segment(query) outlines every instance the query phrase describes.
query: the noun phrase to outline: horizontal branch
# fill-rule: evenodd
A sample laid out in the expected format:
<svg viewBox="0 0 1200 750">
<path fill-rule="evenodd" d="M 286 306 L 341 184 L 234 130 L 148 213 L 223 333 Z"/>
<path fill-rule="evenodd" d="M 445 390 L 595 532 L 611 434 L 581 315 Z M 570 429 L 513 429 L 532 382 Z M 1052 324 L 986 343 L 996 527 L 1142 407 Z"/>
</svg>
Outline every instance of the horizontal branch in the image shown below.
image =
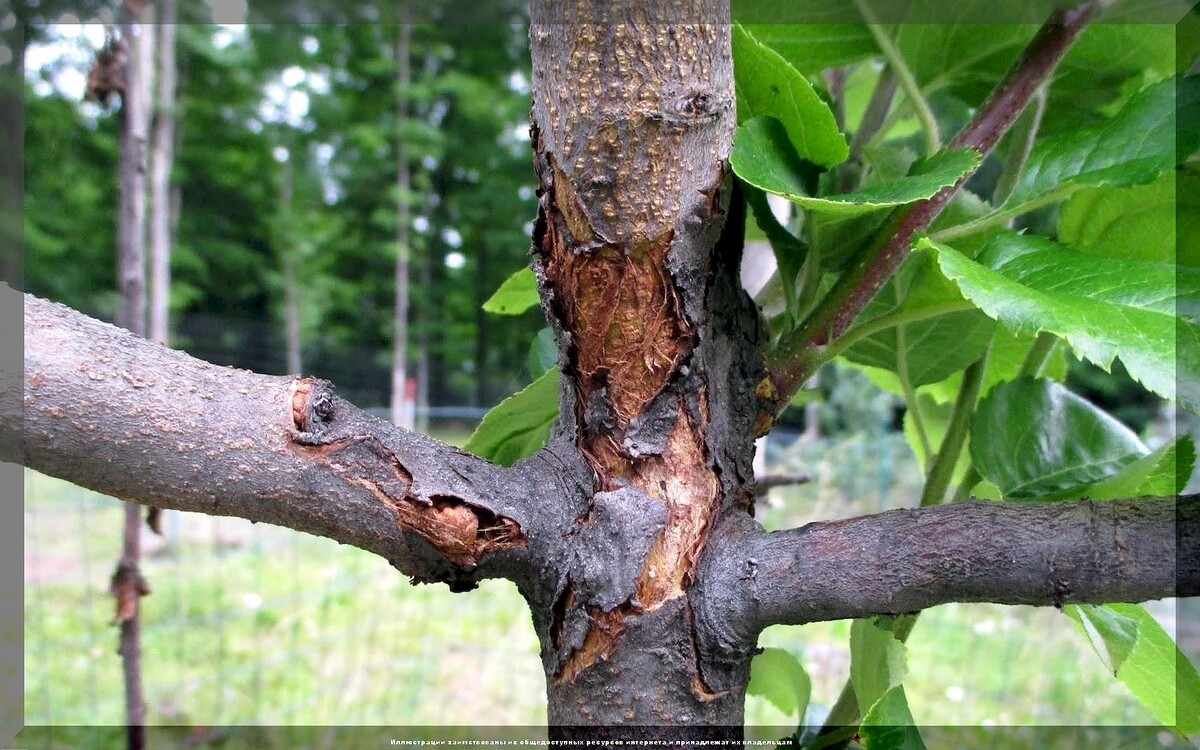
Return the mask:
<svg viewBox="0 0 1200 750">
<path fill-rule="evenodd" d="M 481 577 L 519 575 L 524 568 L 532 512 L 547 501 L 535 496 L 547 483 L 530 481 L 519 469 L 508 470 L 373 417 L 334 395 L 324 381 L 268 376 L 205 363 L 59 305 L 25 295 L 24 414 L 0 413 L 0 460 L 12 461 L 112 496 L 156 507 L 240 517 L 312 533 L 375 552 L 415 579 L 445 581 L 453 587 L 470 587 Z"/>
<path fill-rule="evenodd" d="M 905 509 L 834 522 L 813 523 L 793 530 L 768 533 L 744 523 L 730 534 L 737 541 L 712 568 L 713 586 L 734 585 L 741 591 L 741 612 L 716 612 L 712 615 L 738 621 L 724 626 L 741 641 L 771 624 L 790 624 L 912 612 L 950 602 L 986 602 L 1043 606 L 1070 603 L 1137 602 L 1166 597 L 1200 595 L 1200 496 L 1041 503 L 975 502 L 911 510 Z"/>
</svg>

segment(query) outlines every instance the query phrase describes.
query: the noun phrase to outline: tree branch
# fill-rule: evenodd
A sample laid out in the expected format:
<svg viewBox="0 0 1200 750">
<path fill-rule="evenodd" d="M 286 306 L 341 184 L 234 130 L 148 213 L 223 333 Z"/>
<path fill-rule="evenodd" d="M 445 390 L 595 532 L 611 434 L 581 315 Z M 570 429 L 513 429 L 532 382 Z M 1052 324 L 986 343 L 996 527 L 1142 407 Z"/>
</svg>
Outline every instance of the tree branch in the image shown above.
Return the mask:
<svg viewBox="0 0 1200 750">
<path fill-rule="evenodd" d="M 893 511 L 841 521 L 809 524 L 795 530 L 767 533 L 746 526 L 731 533 L 739 548 L 712 570 L 714 586 L 737 584 L 745 611 L 718 613 L 739 623 L 727 625 L 743 639 L 772 624 L 789 624 L 911 612 L 950 602 L 978 602 L 1060 606 L 1066 603 L 1134 602 L 1200 593 L 1200 495 L 1097 502 L 1014 503 L 980 502 Z"/>
<path fill-rule="evenodd" d="M 563 503 L 536 496 L 555 483 L 527 475 L 534 467 L 508 470 L 370 416 L 335 395 L 324 381 L 267 376 L 205 363 L 59 305 L 25 295 L 24 415 L 0 413 L 0 460 L 13 461 L 109 495 L 157 507 L 240 517 L 309 532 L 375 552 L 418 581 L 446 581 L 453 589 L 470 588 L 482 577 L 519 577 L 528 570 L 529 536 L 535 510 Z"/>
<path fill-rule="evenodd" d="M 876 240 L 865 247 L 810 316 L 796 329 L 783 338 L 772 357 L 769 387 L 764 389 L 775 412 L 788 403 L 793 395 L 824 360 L 821 350 L 841 337 L 909 254 L 914 236 L 929 227 L 973 172 L 928 199 L 916 202 L 897 210 L 876 236 Z M 1041 28 L 1012 67 L 966 126 L 948 145 L 953 149 L 970 148 L 985 157 L 1011 127 L 1096 11 L 1099 2 L 1092 0 L 1070 10 L 1056 10 Z"/>
</svg>

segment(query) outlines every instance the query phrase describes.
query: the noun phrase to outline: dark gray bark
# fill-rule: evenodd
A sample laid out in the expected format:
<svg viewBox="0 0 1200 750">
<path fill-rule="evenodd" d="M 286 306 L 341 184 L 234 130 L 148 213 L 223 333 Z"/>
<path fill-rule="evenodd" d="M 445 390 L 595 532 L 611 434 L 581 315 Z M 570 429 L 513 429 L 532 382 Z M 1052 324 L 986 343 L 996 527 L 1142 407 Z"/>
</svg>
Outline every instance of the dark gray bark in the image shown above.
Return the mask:
<svg viewBox="0 0 1200 750">
<path fill-rule="evenodd" d="M 393 427 L 332 396 L 327 384 L 307 379 L 267 376 L 208 364 L 54 304 L 25 297 L 25 365 L 24 462 L 32 468 L 114 496 L 158 507 L 234 516 L 291 527 L 371 550 L 416 579 L 467 587 L 488 575 L 521 579 L 538 532 L 530 529 L 532 516 L 546 500 L 534 493 L 555 489 L 523 478 L 523 470 L 506 471 L 431 439 Z M 7 434 L 21 433 L 20 415 L 8 414 L 0 425 Z M 17 446 L 6 440 L 0 460 L 18 460 Z"/>
<path fill-rule="evenodd" d="M 587 513 L 577 519 L 566 564 L 559 570 L 550 622 L 538 617 L 548 677 L 549 717 L 554 725 L 714 726 L 740 732 L 748 659 L 711 674 L 700 659 L 689 592 L 712 526 L 722 513 L 751 505 L 753 386 L 759 375 L 757 314 L 736 283 L 741 241 L 718 243 L 731 203 L 727 159 L 735 117 L 727 10 L 703 2 L 614 4 L 534 2 L 532 31 L 535 163 L 540 177 L 540 205 L 533 247 L 546 310 L 558 333 L 563 378 L 560 433 L 587 461 L 595 494 Z"/>
<path fill-rule="evenodd" d="M 889 513 L 768 534 L 751 517 L 756 486 L 750 462 L 761 409 L 763 327 L 737 280 L 745 209 L 726 168 L 735 115 L 727 7 L 714 12 L 705 1 L 596 4 L 539 0 L 533 6 L 533 137 L 540 192 L 533 250 L 544 307 L 561 349 L 560 421 L 549 447 L 507 470 L 364 414 L 312 379 L 272 377 L 208 365 L 42 300 L 26 297 L 25 417 L 0 413 L 0 436 L 23 433 L 23 440 L 0 439 L 0 460 L 14 460 L 106 493 L 155 506 L 246 517 L 322 535 L 375 552 L 418 581 L 443 581 L 457 591 L 489 576 L 514 579 L 530 605 L 547 677 L 550 721 L 557 736 L 705 739 L 740 736 L 749 663 L 764 626 L 916 609 L 955 600 L 1055 604 L 1071 601 L 1141 600 L 1197 591 L 1200 518 L 1195 498 L 1042 505 L 969 504 Z"/>
<path fill-rule="evenodd" d="M 378 553 L 407 575 L 465 590 L 484 577 L 511 577 L 527 597 L 543 644 L 553 723 L 564 724 L 739 725 L 746 668 L 761 627 L 778 622 L 791 623 L 912 610 L 952 601 L 990 601 L 1029 604 L 1139 600 L 1200 593 L 1200 505 L 1195 498 L 1035 504 L 972 503 L 902 511 L 766 534 L 736 503 L 715 524 L 683 596 L 668 597 L 655 608 L 641 607 L 643 563 L 671 519 L 672 507 L 634 487 L 595 492 L 598 476 L 564 433 L 536 456 L 507 470 L 359 412 L 318 381 L 262 375 L 211 365 L 52 303 L 25 296 L 24 413 L 0 413 L 0 457 L 105 493 L 156 507 L 244 517 L 329 537 Z M 0 303 L 9 304 L 15 292 L 0 289 Z M 0 403 L 15 403 L 12 394 L 0 393 Z M 575 661 L 590 648 L 594 661 Z"/>
<path fill-rule="evenodd" d="M 913 612 L 950 601 L 1062 607 L 1066 603 L 1139 602 L 1166 596 L 1200 595 L 1200 495 L 1096 502 L 1011 503 L 975 502 L 913 510 L 902 509 L 838 522 L 814 523 L 795 529 L 767 534 L 750 523 L 724 537 L 728 550 L 706 571 L 705 586 L 742 591 L 735 604 L 750 610 L 719 615 L 722 621 L 743 623 L 748 629 L 732 636 L 746 641 L 766 626 Z"/>
</svg>

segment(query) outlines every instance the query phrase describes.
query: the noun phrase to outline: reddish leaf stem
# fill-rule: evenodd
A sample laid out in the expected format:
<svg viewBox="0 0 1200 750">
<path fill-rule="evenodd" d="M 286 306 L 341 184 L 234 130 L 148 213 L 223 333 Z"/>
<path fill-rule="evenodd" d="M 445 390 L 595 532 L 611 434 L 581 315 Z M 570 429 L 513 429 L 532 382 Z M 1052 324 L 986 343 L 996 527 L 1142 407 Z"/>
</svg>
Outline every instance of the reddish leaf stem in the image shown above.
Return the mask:
<svg viewBox="0 0 1200 750">
<path fill-rule="evenodd" d="M 772 414 L 778 412 L 824 361 L 823 349 L 843 335 L 874 296 L 880 290 L 910 252 L 914 237 L 932 223 L 974 171 L 929 198 L 898 209 L 869 245 L 865 246 L 819 305 L 799 327 L 784 337 L 771 357 L 769 385 L 759 391 L 769 400 Z M 964 129 L 948 144 L 948 148 L 971 148 L 984 158 L 1010 129 L 1098 9 L 1099 0 L 1091 0 L 1073 9 L 1054 11 Z"/>
</svg>

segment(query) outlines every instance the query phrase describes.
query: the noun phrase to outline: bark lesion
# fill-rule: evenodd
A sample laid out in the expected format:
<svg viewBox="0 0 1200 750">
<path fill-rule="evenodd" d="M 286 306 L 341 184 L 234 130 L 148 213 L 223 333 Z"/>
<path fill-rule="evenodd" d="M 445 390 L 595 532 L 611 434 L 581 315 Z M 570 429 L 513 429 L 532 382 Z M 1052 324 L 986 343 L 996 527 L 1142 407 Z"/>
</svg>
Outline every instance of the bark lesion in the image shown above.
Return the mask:
<svg viewBox="0 0 1200 750">
<path fill-rule="evenodd" d="M 452 564 L 468 571 L 474 570 L 485 555 L 499 550 L 528 547 L 525 535 L 519 523 L 457 493 L 445 491 L 422 492 L 413 473 L 387 444 L 370 430 L 350 429 L 347 435 L 337 422 L 339 412 L 329 383 L 310 378 L 292 381 L 289 400 L 293 425 L 289 438 L 289 447 L 296 454 L 328 467 L 348 484 L 363 487 L 395 513 L 398 529 L 419 535 Z M 348 428 L 363 428 L 351 419 Z"/>
</svg>

